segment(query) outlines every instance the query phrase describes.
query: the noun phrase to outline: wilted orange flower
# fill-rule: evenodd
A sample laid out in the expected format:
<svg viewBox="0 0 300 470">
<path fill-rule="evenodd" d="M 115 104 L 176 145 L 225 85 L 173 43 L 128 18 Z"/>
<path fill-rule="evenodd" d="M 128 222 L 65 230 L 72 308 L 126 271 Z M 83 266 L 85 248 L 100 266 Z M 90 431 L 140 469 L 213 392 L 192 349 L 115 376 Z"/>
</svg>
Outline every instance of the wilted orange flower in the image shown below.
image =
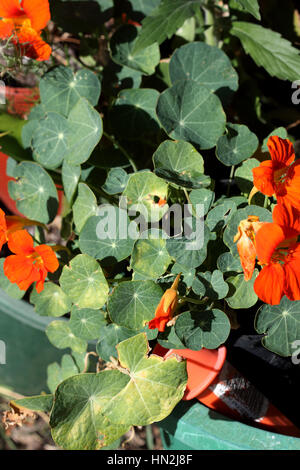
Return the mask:
<svg viewBox="0 0 300 470">
<path fill-rule="evenodd" d="M 10 234 L 8 241 L 8 246 L 11 252 L 16 254 L 6 257 L 4 264 L 4 273 L 11 282 L 17 284 L 21 290 L 27 290 L 32 283 L 36 282 L 36 290 L 39 294 L 43 290 L 44 286 L 44 282 L 49 272 L 53 273 L 58 269 L 59 265 L 58 260 L 52 248 L 47 245 L 34 246 L 33 239 L 26 230 L 20 230 Z"/>
<path fill-rule="evenodd" d="M 0 251 L 3 245 L 7 242 L 10 234 L 18 230 L 22 229 L 26 226 L 35 225 L 44 226 L 41 223 L 17 216 L 7 216 L 1 208 L 0 211 Z"/>
<path fill-rule="evenodd" d="M 158 328 L 158 332 L 163 332 L 167 324 L 172 318 L 176 308 L 177 304 L 177 290 L 181 274 L 178 274 L 174 282 L 171 287 L 172 288 L 167 289 L 163 295 L 155 312 L 155 317 L 148 323 L 149 329 L 153 329 Z"/>
<path fill-rule="evenodd" d="M 237 242 L 237 248 L 240 258 L 241 265 L 243 269 L 245 281 L 249 281 L 252 277 L 254 270 L 255 266 L 256 256 L 255 237 L 258 231 L 266 222 L 259 222 L 259 217 L 250 215 L 247 219 L 241 221 L 238 227 L 238 231 L 234 238 L 234 242 Z"/>
<path fill-rule="evenodd" d="M 50 12 L 48 0 L 20 0 L 0 0 L 0 16 L 3 20 L 0 20 L 0 39 L 7 39 L 11 38 L 12 42 L 19 47 L 22 55 L 41 61 L 48 60 L 51 53 L 51 47 L 41 39 L 41 32 L 46 26 L 50 19 Z"/>
<path fill-rule="evenodd" d="M 279 204 L 290 204 L 300 210 L 300 161 L 295 161 L 295 155 L 292 143 L 287 139 L 283 139 L 277 136 L 271 136 L 268 140 L 267 144 L 272 159 L 264 161 L 257 167 L 252 169 L 253 175 L 253 181 L 254 187 L 250 194 L 250 199 L 258 191 L 268 196 L 275 195 Z"/>
<path fill-rule="evenodd" d="M 259 262 L 263 267 L 254 283 L 254 289 L 259 298 L 265 302 L 272 305 L 276 305 L 280 303 L 281 298 L 285 295 L 291 300 L 300 300 L 300 245 L 297 241 L 300 230 L 300 214 L 297 209 L 290 206 L 278 205 L 274 208 L 273 215 L 273 223 L 265 223 L 259 230 L 256 235 L 256 252 Z"/>
</svg>

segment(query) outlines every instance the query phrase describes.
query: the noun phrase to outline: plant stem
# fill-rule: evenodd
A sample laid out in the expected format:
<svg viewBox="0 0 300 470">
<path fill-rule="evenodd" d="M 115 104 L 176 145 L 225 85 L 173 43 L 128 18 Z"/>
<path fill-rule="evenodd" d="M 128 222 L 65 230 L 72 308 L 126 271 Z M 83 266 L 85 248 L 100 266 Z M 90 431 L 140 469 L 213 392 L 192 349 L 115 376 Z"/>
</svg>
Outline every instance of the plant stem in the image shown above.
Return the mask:
<svg viewBox="0 0 300 470">
<path fill-rule="evenodd" d="M 121 144 L 116 140 L 114 136 L 109 134 L 104 131 L 103 130 L 103 135 L 115 145 L 123 154 L 128 160 L 132 167 L 135 173 L 136 172 L 138 171 L 136 166 L 135 163 L 131 157 Z"/>
<path fill-rule="evenodd" d="M 195 299 L 187 297 L 179 297 L 180 303 L 183 303 L 188 302 L 193 303 L 199 305 L 201 305 L 207 302 L 208 298 L 209 297 L 204 297 L 204 298 L 200 300 L 201 299 Z"/>
<path fill-rule="evenodd" d="M 235 165 L 232 165 L 231 168 L 229 179 L 228 185 L 227 188 L 227 197 L 229 197 L 230 193 L 230 191 L 233 179 L 235 167 Z"/>
</svg>

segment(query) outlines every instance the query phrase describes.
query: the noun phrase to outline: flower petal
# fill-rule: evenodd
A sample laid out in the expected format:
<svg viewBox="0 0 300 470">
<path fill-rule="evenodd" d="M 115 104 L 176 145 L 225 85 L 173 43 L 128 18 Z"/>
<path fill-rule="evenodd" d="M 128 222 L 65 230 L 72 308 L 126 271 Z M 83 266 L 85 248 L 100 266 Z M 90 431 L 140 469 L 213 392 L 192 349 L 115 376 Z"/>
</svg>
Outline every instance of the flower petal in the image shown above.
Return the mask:
<svg viewBox="0 0 300 470">
<path fill-rule="evenodd" d="M 261 264 L 268 264 L 277 246 L 286 239 L 286 235 L 282 227 L 277 224 L 273 223 L 265 223 L 258 231 L 255 239 L 256 243 L 256 253 L 259 260 Z"/>
<path fill-rule="evenodd" d="M 23 13 L 20 6 L 19 0 L 1 0 L 0 5 L 0 17 L 5 18 L 10 18 L 22 15 Z"/>
<path fill-rule="evenodd" d="M 272 263 L 262 268 L 260 272 L 254 283 L 254 289 L 258 297 L 264 302 L 273 305 L 278 305 L 280 301 L 284 294 L 285 278 L 285 273 L 283 268 L 281 264 L 277 263 Z"/>
<path fill-rule="evenodd" d="M 286 278 L 286 285 L 285 294 L 291 301 L 300 300 L 300 244 L 296 244 L 293 248 L 290 249 L 290 252 L 286 260 L 284 267 Z"/>
<path fill-rule="evenodd" d="M 28 255 L 33 253 L 34 251 L 33 240 L 30 234 L 25 230 L 19 230 L 8 235 L 8 246 L 11 252 L 12 252 L 16 254 Z"/>
<path fill-rule="evenodd" d="M 51 247 L 47 245 L 41 245 L 36 247 L 35 246 L 35 250 L 42 258 L 46 271 L 53 273 L 54 272 L 58 269 L 59 265 L 59 263 L 55 253 Z"/>
<path fill-rule="evenodd" d="M 40 31 L 45 28 L 51 17 L 50 13 L 49 2 L 48 0 L 22 0 L 21 5 L 24 11 L 31 21 L 32 28 L 39 32 Z"/>
<path fill-rule="evenodd" d="M 4 273 L 7 278 L 13 283 L 17 283 L 18 285 L 32 276 L 33 269 L 33 265 L 32 261 L 24 255 L 11 255 L 6 258 L 4 264 Z M 30 281 L 29 285 L 32 283 Z"/>
<path fill-rule="evenodd" d="M 256 254 L 256 250 L 254 245 L 251 239 L 243 232 L 237 244 L 237 247 L 240 258 L 241 265 L 243 269 L 245 281 L 249 281 L 252 277 L 254 270 L 255 266 Z"/>
<path fill-rule="evenodd" d="M 262 193 L 268 196 L 272 196 L 275 193 L 276 187 L 274 179 L 274 170 L 273 163 L 270 159 L 266 161 L 262 162 L 259 166 L 252 169 L 253 177 L 253 183 L 256 188 Z"/>
<path fill-rule="evenodd" d="M 295 155 L 293 145 L 288 139 L 283 139 L 278 136 L 271 136 L 268 140 L 267 144 L 271 157 L 273 161 L 279 162 L 287 166 L 289 166 L 295 159 Z"/>
<path fill-rule="evenodd" d="M 17 39 L 15 42 L 20 46 L 22 55 L 26 56 L 33 59 L 40 61 L 48 60 L 51 54 L 52 50 L 50 46 L 42 40 L 38 33 L 32 28 L 26 27 L 24 26 L 17 31 Z"/>
<path fill-rule="evenodd" d="M 0 39 L 4 39 L 3 40 L 7 39 L 12 36 L 14 30 L 14 26 L 13 22 L 4 21 L 0 20 Z"/>
</svg>

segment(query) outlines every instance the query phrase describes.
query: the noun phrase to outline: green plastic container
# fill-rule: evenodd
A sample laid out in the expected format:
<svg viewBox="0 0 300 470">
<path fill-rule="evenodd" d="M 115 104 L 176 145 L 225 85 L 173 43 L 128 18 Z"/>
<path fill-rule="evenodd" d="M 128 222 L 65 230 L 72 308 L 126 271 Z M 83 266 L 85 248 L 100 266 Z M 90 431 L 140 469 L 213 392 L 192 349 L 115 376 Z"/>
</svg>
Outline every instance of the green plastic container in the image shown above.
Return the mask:
<svg viewBox="0 0 300 470">
<path fill-rule="evenodd" d="M 300 450 L 300 438 L 296 438 L 259 429 L 231 419 L 220 414 L 193 400 L 192 402 L 181 401 L 167 418 L 159 423 L 164 450 Z"/>
<path fill-rule="evenodd" d="M 32 306 L 25 301 L 13 299 L 0 289 L 0 341 L 4 342 L 5 348 L 6 364 L 2 364 L 0 359 L 0 386 L 7 388 L 26 396 L 39 394 L 43 391 L 50 393 L 46 384 L 47 376 L 47 366 L 53 362 L 60 362 L 62 356 L 68 350 L 59 350 L 51 345 L 45 333 L 46 326 L 54 319 L 47 317 L 42 317 L 36 314 Z M 1 343 L 1 356 L 3 356 L 3 343 Z"/>
</svg>

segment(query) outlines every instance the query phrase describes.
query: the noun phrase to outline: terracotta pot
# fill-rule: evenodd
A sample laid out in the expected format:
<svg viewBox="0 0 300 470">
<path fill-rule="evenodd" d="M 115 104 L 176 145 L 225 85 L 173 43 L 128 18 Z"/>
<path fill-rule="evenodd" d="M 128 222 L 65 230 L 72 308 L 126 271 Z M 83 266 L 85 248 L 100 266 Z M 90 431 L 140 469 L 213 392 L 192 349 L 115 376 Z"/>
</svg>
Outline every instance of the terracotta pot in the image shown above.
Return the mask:
<svg viewBox="0 0 300 470">
<path fill-rule="evenodd" d="M 174 353 L 186 359 L 187 361 L 187 367 L 188 381 L 183 399 L 184 400 L 190 400 L 196 398 L 205 390 L 206 390 L 218 375 L 224 364 L 226 356 L 226 347 L 222 346 L 217 349 L 212 350 L 203 348 L 199 351 L 195 351 L 188 349 L 166 349 L 159 345 L 156 345 L 153 351 L 153 353 L 165 358 L 169 357 Z"/>
</svg>

